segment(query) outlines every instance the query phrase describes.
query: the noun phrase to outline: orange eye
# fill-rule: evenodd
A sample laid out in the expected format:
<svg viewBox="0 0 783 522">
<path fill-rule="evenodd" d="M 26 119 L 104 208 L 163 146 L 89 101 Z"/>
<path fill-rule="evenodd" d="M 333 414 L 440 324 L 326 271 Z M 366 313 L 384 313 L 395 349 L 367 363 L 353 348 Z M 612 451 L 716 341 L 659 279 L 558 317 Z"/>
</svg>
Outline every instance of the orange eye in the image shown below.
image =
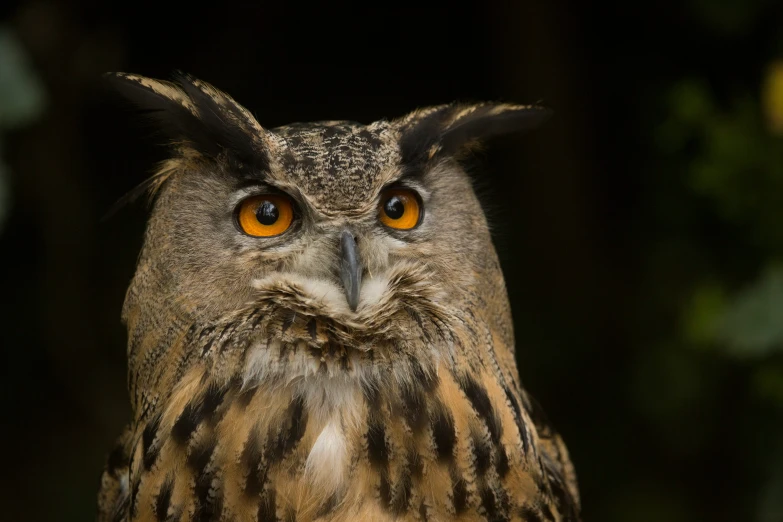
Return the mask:
<svg viewBox="0 0 783 522">
<path fill-rule="evenodd" d="M 240 227 L 246 234 L 257 237 L 271 237 L 280 235 L 289 228 L 293 220 L 293 206 L 291 200 L 286 196 L 274 194 L 266 194 L 247 198 L 240 203 L 237 212 L 237 220 Z"/>
<path fill-rule="evenodd" d="M 419 199 L 415 192 L 409 189 L 390 189 L 384 193 L 381 199 L 379 210 L 379 218 L 382 223 L 388 227 L 400 230 L 410 230 L 419 224 L 421 216 L 421 208 Z"/>
</svg>

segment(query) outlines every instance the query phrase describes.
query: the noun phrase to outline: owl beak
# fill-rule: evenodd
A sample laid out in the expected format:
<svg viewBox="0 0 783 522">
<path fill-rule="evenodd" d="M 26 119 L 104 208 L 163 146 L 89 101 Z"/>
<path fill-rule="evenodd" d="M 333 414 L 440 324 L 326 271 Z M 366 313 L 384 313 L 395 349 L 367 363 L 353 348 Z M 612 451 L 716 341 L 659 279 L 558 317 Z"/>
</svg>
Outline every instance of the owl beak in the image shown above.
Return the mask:
<svg viewBox="0 0 783 522">
<path fill-rule="evenodd" d="M 340 241 L 341 259 L 340 273 L 347 301 L 352 311 L 356 311 L 359 302 L 362 268 L 358 255 L 356 239 L 349 231 L 344 230 L 341 235 Z"/>
</svg>

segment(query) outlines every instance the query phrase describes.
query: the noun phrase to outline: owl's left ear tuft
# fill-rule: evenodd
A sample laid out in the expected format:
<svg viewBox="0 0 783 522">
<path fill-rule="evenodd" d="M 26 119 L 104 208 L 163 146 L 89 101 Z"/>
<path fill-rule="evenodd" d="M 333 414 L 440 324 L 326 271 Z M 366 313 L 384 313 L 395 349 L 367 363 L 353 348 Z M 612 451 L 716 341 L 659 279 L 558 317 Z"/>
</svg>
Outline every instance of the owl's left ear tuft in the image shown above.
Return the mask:
<svg viewBox="0 0 783 522">
<path fill-rule="evenodd" d="M 530 130 L 540 125 L 550 117 L 552 113 L 550 109 L 537 105 L 519 105 L 500 103 L 482 103 L 466 105 L 458 104 L 445 105 L 416 111 L 399 120 L 401 127 L 400 145 L 404 163 L 426 162 L 439 155 L 457 155 L 463 150 L 496 136 Z"/>
<path fill-rule="evenodd" d="M 441 137 L 441 147 L 448 153 L 455 153 L 460 147 L 501 135 L 526 131 L 536 128 L 548 119 L 552 113 L 550 109 L 535 105 L 486 104 L 465 107 L 457 112 L 444 130 Z"/>
</svg>

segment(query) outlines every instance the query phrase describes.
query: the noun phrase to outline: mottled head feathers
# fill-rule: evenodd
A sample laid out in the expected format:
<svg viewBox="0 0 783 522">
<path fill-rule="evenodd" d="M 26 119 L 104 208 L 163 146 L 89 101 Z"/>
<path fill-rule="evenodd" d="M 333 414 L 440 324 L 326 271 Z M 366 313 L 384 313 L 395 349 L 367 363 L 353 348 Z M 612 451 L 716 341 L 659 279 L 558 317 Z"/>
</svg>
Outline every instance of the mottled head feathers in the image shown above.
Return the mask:
<svg viewBox="0 0 783 522">
<path fill-rule="evenodd" d="M 162 81 L 125 73 L 108 73 L 105 77 L 122 95 L 137 106 L 157 123 L 166 136 L 178 145 L 186 144 L 204 156 L 213 159 L 229 159 L 248 167 L 262 170 L 268 168 L 268 148 L 275 139 L 275 132 L 265 130 L 248 111 L 228 95 L 204 82 L 184 73 L 176 73 L 172 81 Z M 460 148 L 500 135 L 528 130 L 538 126 L 550 116 L 551 110 L 537 105 L 518 105 L 502 103 L 487 103 L 465 104 L 453 103 L 417 110 L 386 125 L 374 125 L 369 128 L 394 129 L 398 134 L 402 162 L 410 166 L 431 160 L 438 154 L 457 154 Z M 322 126 L 334 127 L 338 123 L 346 127 L 360 127 L 354 122 L 321 122 Z M 310 124 L 297 124 L 297 131 L 303 131 Z"/>
</svg>

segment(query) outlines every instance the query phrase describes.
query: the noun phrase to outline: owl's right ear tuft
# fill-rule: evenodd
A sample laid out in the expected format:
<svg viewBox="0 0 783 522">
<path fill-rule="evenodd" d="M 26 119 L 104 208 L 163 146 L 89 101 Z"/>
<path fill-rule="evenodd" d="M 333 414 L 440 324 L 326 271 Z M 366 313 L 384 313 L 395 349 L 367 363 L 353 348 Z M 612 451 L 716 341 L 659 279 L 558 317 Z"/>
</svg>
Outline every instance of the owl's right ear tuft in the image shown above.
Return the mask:
<svg viewBox="0 0 783 522">
<path fill-rule="evenodd" d="M 173 82 L 158 80 L 126 73 L 106 73 L 103 78 L 121 95 L 140 109 L 141 113 L 148 118 L 178 147 L 186 146 L 205 157 L 216 161 L 227 160 L 237 167 L 249 167 L 254 170 L 268 170 L 269 161 L 262 138 L 264 131 L 248 111 L 229 96 L 208 84 L 183 73 L 177 72 Z"/>
</svg>

